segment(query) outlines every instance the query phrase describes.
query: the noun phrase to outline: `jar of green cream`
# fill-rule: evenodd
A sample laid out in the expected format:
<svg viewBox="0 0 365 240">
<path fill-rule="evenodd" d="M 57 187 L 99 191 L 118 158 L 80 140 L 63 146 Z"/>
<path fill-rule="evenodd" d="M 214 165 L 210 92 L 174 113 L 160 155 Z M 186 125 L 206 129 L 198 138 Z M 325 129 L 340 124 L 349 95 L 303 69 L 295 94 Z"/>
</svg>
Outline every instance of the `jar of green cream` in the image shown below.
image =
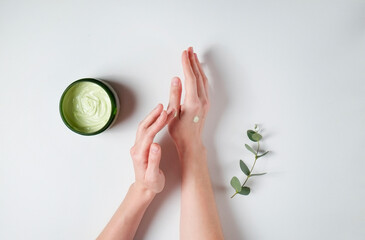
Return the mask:
<svg viewBox="0 0 365 240">
<path fill-rule="evenodd" d="M 119 100 L 117 94 L 109 84 L 99 79 L 89 78 L 83 78 L 72 83 L 66 88 L 61 97 L 59 108 L 62 119 L 66 126 L 71 130 L 82 135 L 96 135 L 108 129 L 116 120 L 119 109 Z"/>
</svg>

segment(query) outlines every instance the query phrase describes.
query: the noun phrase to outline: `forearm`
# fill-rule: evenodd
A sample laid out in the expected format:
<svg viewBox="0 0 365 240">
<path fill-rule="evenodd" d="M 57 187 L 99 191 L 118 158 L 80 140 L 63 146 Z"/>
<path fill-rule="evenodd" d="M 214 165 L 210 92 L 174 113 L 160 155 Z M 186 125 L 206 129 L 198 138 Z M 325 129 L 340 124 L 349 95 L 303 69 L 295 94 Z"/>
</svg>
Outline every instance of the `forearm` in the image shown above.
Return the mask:
<svg viewBox="0 0 365 240">
<path fill-rule="evenodd" d="M 147 208 L 153 199 L 155 194 L 136 185 L 137 184 L 132 184 L 125 198 L 105 228 L 96 240 L 132 240 L 135 234 L 141 220 Z"/>
<path fill-rule="evenodd" d="M 198 147 L 194 146 L 194 149 L 179 152 L 180 158 L 182 165 L 182 185 L 181 208 L 181 239 L 207 239 L 211 240 L 218 239 L 223 239 L 223 236 L 216 206 L 207 163 L 206 151 L 204 147 Z"/>
</svg>

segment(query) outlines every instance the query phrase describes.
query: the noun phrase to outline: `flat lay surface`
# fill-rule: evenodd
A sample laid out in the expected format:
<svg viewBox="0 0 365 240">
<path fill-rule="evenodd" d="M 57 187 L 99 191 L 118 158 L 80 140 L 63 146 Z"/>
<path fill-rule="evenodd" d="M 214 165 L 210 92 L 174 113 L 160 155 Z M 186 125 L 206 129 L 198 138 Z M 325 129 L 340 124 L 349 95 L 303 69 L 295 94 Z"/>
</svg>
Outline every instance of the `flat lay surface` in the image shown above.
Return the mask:
<svg viewBox="0 0 365 240">
<path fill-rule="evenodd" d="M 211 104 L 204 132 L 204 142 L 208 152 L 208 163 L 216 200 L 225 238 L 229 240 L 303 239 L 362 239 L 365 234 L 365 178 L 363 172 L 365 163 L 365 2 L 352 0 L 333 1 L 70 1 L 16 1 L 2 0 L 0 4 L 0 107 L 1 111 L 0 138 L 0 239 L 95 239 L 118 207 L 135 177 L 129 150 L 133 146 L 138 124 L 159 102 L 167 108 L 171 77 L 182 77 L 181 52 L 191 45 L 197 53 L 209 80 Z M 120 113 L 114 125 L 103 133 L 93 136 L 78 135 L 65 126 L 59 112 L 59 102 L 64 89 L 74 81 L 86 77 L 103 79 L 116 90 L 120 101 Z M 162 147 L 161 168 L 166 176 L 166 187 L 149 206 L 134 239 L 158 240 L 179 239 L 180 199 L 180 168 L 173 142 L 165 130 L 157 135 L 157 141 Z M 251 143 L 245 133 L 257 123 L 262 129 L 262 149 L 272 151 L 258 161 L 254 171 L 268 173 L 248 181 L 251 192 L 248 196 L 237 195 L 231 200 L 234 191 L 230 184 L 231 177 L 237 176 L 240 181 L 244 180 L 238 163 L 241 158 L 251 167 L 253 158 L 243 145 Z"/>
</svg>

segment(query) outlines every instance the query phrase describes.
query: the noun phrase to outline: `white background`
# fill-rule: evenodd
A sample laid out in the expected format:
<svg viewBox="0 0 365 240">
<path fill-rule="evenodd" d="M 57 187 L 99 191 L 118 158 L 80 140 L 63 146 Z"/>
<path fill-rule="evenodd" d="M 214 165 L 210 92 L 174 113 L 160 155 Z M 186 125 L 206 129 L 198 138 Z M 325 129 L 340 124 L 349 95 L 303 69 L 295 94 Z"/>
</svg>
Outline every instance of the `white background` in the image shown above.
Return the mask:
<svg viewBox="0 0 365 240">
<path fill-rule="evenodd" d="M 365 20 L 365 2 L 352 0 L 334 1 L 92 1 L 58 1 L 54 0 L 22 1 L 0 0 L 0 13 L 0 239 L 95 239 L 122 200 L 134 177 L 129 151 L 133 143 L 138 122 L 159 102 L 167 106 L 170 80 L 175 75 L 182 77 L 181 52 L 190 45 L 197 51 L 209 76 L 212 103 L 204 137 L 209 153 L 209 165 L 217 203 L 226 239 L 268 240 L 275 239 L 363 239 L 365 232 L 365 176 Z M 102 134 L 91 137 L 80 136 L 68 130 L 61 120 L 58 109 L 59 99 L 64 89 L 72 82 L 83 77 L 95 77 L 107 80 L 116 88 L 122 102 L 122 110 L 116 125 Z M 146 213 L 135 238 L 152 240 L 179 239 L 180 184 L 179 168 L 174 148 L 165 131 L 155 140 L 163 146 L 162 168 L 167 176 L 167 187 L 154 201 Z M 253 157 L 242 147 L 249 142 L 244 132 L 258 122 L 263 127 L 264 147 L 273 152 L 257 162 L 257 172 L 266 171 L 267 175 L 250 179 L 251 194 L 230 199 L 233 190 L 228 183 L 234 174 L 243 180 L 238 161 L 243 158 L 250 166 Z"/>
</svg>

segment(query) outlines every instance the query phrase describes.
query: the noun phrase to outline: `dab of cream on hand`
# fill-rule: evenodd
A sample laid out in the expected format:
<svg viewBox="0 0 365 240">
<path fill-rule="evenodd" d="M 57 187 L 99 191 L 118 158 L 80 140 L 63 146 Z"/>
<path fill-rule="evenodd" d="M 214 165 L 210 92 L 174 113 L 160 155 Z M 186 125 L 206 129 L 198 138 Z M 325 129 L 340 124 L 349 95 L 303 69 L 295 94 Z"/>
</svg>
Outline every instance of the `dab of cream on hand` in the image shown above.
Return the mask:
<svg viewBox="0 0 365 240">
<path fill-rule="evenodd" d="M 197 116 L 195 116 L 193 120 L 194 123 L 197 123 L 199 121 L 199 117 Z"/>
</svg>

